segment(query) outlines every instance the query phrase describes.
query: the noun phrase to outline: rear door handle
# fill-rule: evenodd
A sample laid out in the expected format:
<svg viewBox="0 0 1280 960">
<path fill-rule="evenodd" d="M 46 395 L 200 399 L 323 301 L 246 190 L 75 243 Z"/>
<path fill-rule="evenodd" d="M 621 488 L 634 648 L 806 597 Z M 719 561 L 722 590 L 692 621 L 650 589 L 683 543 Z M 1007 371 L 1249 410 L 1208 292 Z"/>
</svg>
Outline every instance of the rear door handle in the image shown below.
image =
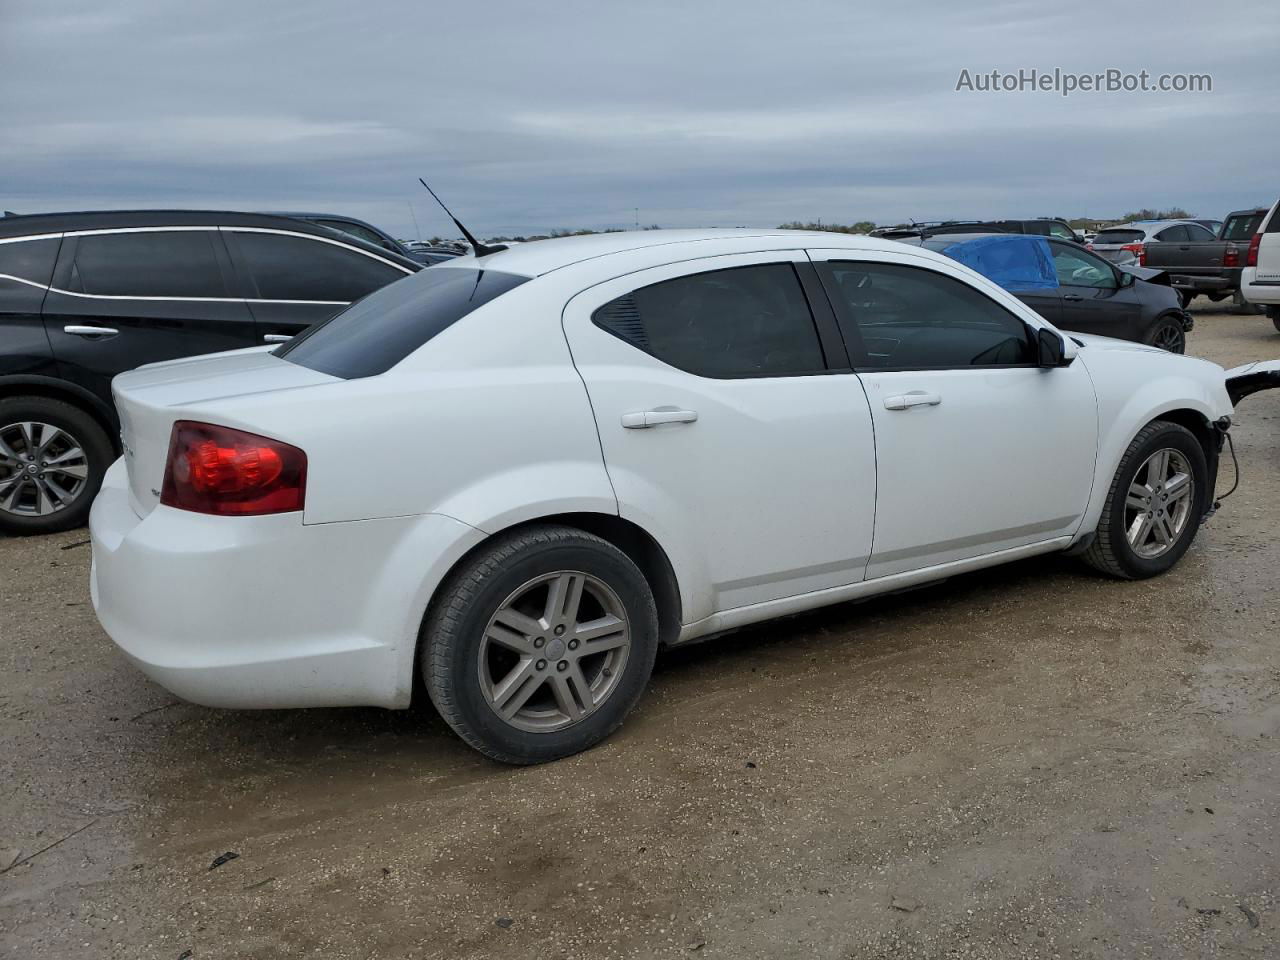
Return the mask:
<svg viewBox="0 0 1280 960">
<path fill-rule="evenodd" d="M 119 331 L 115 328 L 85 325 L 70 324 L 64 326 L 63 331 L 67 334 L 85 337 L 98 337 L 105 338 L 117 335 Z"/>
<path fill-rule="evenodd" d="M 264 342 L 273 343 L 282 343 L 290 341 L 293 337 L 292 335 L 280 334 L 265 334 L 263 337 Z"/>
<path fill-rule="evenodd" d="M 622 427 L 629 429 L 645 429 L 663 424 L 680 423 L 694 423 L 698 418 L 696 411 L 667 408 L 659 408 L 653 410 L 623 414 L 621 419 Z"/>
<path fill-rule="evenodd" d="M 937 393 L 914 391 L 906 394 L 890 396 L 884 399 L 884 407 L 889 410 L 904 410 L 919 406 L 936 406 L 942 402 L 941 396 Z"/>
<path fill-rule="evenodd" d="M 1063 296 L 1063 300 L 1071 302 L 1081 302 L 1084 298 L 1080 295 L 1071 294 L 1067 294 Z"/>
</svg>

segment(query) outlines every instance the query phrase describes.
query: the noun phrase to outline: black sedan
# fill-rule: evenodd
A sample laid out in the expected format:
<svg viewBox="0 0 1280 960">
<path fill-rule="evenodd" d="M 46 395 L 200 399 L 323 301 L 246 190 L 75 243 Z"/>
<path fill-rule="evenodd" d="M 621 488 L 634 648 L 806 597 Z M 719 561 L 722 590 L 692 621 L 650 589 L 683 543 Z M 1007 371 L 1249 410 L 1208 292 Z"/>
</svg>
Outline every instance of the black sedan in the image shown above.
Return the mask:
<svg viewBox="0 0 1280 960">
<path fill-rule="evenodd" d="M 1071 242 L 1041 237 L 977 233 L 901 240 L 946 254 L 996 281 L 1059 328 L 1149 344 L 1177 353 L 1183 353 L 1191 321 L 1164 271 L 1114 265 Z"/>
</svg>

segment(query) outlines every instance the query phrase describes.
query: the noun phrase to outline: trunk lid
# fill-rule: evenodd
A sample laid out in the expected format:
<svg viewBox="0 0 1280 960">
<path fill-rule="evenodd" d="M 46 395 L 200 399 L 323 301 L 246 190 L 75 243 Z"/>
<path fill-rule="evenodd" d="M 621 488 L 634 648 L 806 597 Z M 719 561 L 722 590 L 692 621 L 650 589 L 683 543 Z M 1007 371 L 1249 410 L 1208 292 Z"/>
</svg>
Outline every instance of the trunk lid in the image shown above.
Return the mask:
<svg viewBox="0 0 1280 960">
<path fill-rule="evenodd" d="M 337 382 L 337 378 L 285 361 L 258 347 L 250 351 L 238 351 L 153 364 L 116 376 L 111 387 L 121 424 L 121 438 L 129 481 L 131 506 L 143 518 L 159 503 L 173 422 L 183 419 L 201 420 L 201 403 L 251 394 L 264 394 Z"/>
</svg>

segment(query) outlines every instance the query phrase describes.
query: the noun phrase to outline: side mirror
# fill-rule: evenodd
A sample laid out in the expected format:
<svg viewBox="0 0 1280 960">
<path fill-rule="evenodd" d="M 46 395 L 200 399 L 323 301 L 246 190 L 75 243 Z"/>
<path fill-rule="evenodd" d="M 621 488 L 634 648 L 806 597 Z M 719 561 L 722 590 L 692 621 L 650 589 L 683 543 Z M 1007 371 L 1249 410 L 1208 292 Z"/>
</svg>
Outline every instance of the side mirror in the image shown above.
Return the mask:
<svg viewBox="0 0 1280 960">
<path fill-rule="evenodd" d="M 1119 286 L 1121 288 L 1125 288 L 1133 285 L 1136 279 L 1134 275 L 1125 271 L 1121 270 L 1117 271 Z"/>
<path fill-rule="evenodd" d="M 1065 343 L 1061 335 L 1055 331 L 1045 328 L 1040 328 L 1037 333 L 1038 359 L 1038 366 L 1048 368 L 1068 366 L 1072 360 L 1067 357 Z"/>
</svg>

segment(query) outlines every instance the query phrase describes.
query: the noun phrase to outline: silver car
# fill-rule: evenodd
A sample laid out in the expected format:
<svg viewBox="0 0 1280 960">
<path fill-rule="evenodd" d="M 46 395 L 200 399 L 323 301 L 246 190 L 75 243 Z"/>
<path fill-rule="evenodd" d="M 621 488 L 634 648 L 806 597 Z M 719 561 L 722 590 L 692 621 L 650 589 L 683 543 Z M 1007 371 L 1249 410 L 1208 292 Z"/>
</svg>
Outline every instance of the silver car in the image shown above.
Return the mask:
<svg viewBox="0 0 1280 960">
<path fill-rule="evenodd" d="M 1213 232 L 1195 221 L 1188 220 L 1158 220 L 1136 221 L 1107 228 L 1100 231 L 1086 247 L 1102 257 L 1120 266 L 1140 266 L 1142 246 L 1149 241 L 1172 242 L 1211 241 L 1215 238 Z"/>
</svg>

